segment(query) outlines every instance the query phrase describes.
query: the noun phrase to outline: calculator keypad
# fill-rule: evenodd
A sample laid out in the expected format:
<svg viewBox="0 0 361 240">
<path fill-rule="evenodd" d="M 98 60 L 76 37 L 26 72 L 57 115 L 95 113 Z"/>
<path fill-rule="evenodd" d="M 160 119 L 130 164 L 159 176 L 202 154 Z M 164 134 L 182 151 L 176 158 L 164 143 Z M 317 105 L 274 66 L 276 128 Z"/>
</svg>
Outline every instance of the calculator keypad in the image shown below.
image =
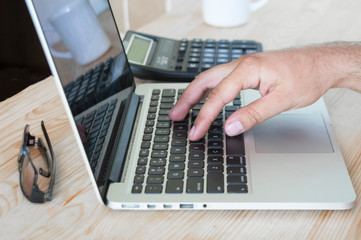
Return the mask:
<svg viewBox="0 0 361 240">
<path fill-rule="evenodd" d="M 178 52 L 177 61 L 175 67 L 175 71 L 199 72 L 204 71 L 217 65 L 227 63 L 232 61 L 246 54 L 251 53 L 258 52 L 259 50 L 257 43 L 253 41 L 239 40 L 235 40 L 231 41 L 227 40 L 221 40 L 217 41 L 213 39 L 208 39 L 204 41 L 200 39 L 195 39 L 190 41 L 186 39 L 180 41 Z"/>
</svg>

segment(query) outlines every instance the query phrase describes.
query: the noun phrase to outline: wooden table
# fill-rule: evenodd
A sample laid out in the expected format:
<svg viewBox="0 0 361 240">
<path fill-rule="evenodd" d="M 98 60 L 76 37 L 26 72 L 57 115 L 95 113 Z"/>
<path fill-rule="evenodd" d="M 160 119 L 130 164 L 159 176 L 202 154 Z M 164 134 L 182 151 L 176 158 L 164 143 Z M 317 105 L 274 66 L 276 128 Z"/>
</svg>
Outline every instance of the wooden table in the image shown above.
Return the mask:
<svg viewBox="0 0 361 240">
<path fill-rule="evenodd" d="M 341 147 L 355 190 L 358 195 L 355 208 L 347 211 L 115 211 L 101 205 L 97 200 L 92 188 L 68 121 L 54 83 L 53 77 L 31 86 L 15 96 L 0 103 L 0 239 L 81 239 L 85 238 L 98 239 L 241 239 L 361 239 L 361 211 L 359 202 L 361 190 L 361 95 L 346 89 L 330 90 L 325 96 L 335 135 Z M 359 9 L 361 9 L 361 1 L 354 0 L 346 1 L 330 0 L 308 1 L 304 0 L 292 1 L 271 0 L 268 4 L 253 14 L 247 25 L 235 28 L 219 29 L 203 24 L 198 2 L 194 6 L 186 0 L 184 4 L 189 11 L 180 10 L 161 17 L 138 30 L 145 32 L 176 38 L 187 37 L 241 39 L 254 39 L 262 42 L 265 50 L 337 40 L 357 41 L 361 39 Z M 54 199 L 44 204 L 33 204 L 26 200 L 19 189 L 19 176 L 17 168 L 17 161 L 23 129 L 27 122 L 31 125 L 31 134 L 41 135 L 40 120 L 44 120 L 54 147 L 57 160 L 57 175 L 54 191 Z"/>
</svg>

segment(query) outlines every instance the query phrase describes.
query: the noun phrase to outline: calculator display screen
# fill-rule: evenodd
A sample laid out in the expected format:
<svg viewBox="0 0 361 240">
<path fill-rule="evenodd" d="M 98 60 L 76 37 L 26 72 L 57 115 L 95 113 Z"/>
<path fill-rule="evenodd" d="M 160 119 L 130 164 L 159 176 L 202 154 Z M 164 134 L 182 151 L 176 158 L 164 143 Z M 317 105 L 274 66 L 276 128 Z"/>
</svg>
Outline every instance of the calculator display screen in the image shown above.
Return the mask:
<svg viewBox="0 0 361 240">
<path fill-rule="evenodd" d="M 151 46 L 153 40 L 149 39 L 145 39 L 145 38 L 134 35 L 133 41 L 132 41 L 127 53 L 127 54 L 129 61 L 134 62 L 140 64 L 145 64 L 145 62 L 146 58 Z"/>
</svg>

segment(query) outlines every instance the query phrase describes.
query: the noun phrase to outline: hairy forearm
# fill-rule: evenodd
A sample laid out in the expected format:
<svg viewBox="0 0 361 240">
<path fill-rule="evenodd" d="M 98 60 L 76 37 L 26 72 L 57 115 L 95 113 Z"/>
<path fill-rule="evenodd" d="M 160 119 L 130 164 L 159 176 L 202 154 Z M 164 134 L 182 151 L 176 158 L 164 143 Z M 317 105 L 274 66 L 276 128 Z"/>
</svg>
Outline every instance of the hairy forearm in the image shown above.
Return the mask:
<svg viewBox="0 0 361 240">
<path fill-rule="evenodd" d="M 325 68 L 328 72 L 326 75 L 331 79 L 329 79 L 332 83 L 331 88 L 348 88 L 357 91 L 361 93 L 361 42 L 334 42 L 332 43 L 328 43 L 313 47 L 318 49 L 321 55 L 320 60 L 321 58 L 322 62 L 318 64 L 326 66 Z"/>
</svg>

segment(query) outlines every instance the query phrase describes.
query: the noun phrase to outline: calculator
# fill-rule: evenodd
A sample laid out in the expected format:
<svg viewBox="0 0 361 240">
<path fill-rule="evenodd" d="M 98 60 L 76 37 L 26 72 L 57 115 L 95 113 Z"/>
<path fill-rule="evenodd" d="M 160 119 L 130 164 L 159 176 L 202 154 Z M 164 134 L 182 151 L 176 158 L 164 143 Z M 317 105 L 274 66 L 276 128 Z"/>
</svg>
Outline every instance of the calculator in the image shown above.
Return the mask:
<svg viewBox="0 0 361 240">
<path fill-rule="evenodd" d="M 144 79 L 149 79 L 167 81 L 175 81 L 190 82 L 201 72 L 206 70 L 214 66 L 232 61 L 246 54 L 262 51 L 262 44 L 258 42 L 250 40 L 222 40 L 208 39 L 204 40 L 200 39 L 186 39 L 176 40 L 132 31 L 128 31 L 125 36 L 123 41 L 125 50 L 133 73 L 136 77 Z"/>
</svg>

